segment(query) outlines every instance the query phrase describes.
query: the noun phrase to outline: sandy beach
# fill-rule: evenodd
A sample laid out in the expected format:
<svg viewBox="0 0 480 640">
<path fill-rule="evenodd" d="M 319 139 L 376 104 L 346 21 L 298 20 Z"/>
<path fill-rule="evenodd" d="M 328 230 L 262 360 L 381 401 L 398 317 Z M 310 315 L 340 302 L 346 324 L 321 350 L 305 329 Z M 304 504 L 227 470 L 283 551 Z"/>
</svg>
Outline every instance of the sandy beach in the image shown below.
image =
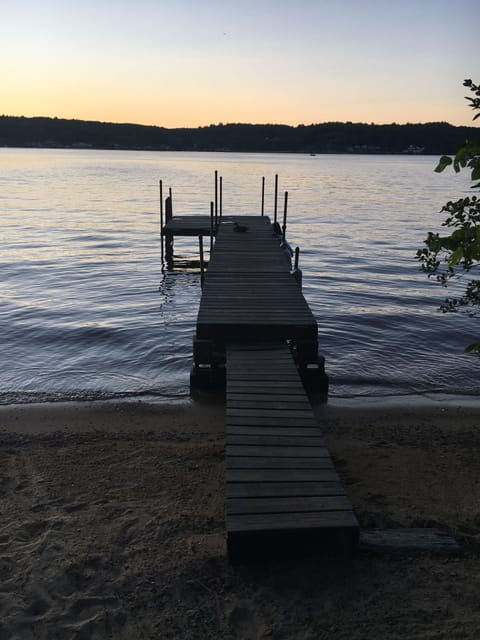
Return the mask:
<svg viewBox="0 0 480 640">
<path fill-rule="evenodd" d="M 480 630 L 480 404 L 463 399 L 429 402 L 405 398 L 392 403 L 332 403 L 316 407 L 316 414 L 362 527 L 437 527 L 451 534 L 462 545 L 462 554 L 375 553 L 361 549 L 351 565 L 317 559 L 275 561 L 259 566 L 231 567 L 226 560 L 224 518 L 224 409 L 222 404 L 78 403 L 0 406 L 0 640 L 60 639 L 64 640 L 137 639 L 274 639 L 278 640 L 479 638 Z"/>
</svg>

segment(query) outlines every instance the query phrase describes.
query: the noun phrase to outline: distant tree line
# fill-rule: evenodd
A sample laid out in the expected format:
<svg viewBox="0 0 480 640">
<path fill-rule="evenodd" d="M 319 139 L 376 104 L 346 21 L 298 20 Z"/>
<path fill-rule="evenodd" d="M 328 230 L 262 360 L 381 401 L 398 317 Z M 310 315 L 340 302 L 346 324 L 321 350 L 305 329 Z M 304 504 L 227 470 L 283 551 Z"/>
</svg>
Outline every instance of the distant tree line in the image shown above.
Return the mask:
<svg viewBox="0 0 480 640">
<path fill-rule="evenodd" d="M 463 126 L 457 127 L 445 122 L 418 124 L 376 124 L 341 122 L 293 126 L 272 124 L 220 124 L 194 128 L 169 128 L 131 124 L 123 124 L 39 117 L 17 117 L 0 115 L 0 146 L 9 147 L 83 148 L 112 149 L 261 152 L 338 153 L 401 153 L 454 154 L 460 141 L 466 141 L 478 136 L 478 128 Z"/>
</svg>

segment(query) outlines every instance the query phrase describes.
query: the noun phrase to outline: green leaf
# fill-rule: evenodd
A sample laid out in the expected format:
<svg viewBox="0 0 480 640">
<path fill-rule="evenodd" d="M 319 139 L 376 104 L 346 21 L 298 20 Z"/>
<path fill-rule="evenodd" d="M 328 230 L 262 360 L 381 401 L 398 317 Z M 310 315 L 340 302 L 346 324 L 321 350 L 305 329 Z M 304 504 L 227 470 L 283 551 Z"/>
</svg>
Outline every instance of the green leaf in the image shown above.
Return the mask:
<svg viewBox="0 0 480 640">
<path fill-rule="evenodd" d="M 448 266 L 453 266 L 459 263 L 459 262 L 463 257 L 464 253 L 463 252 L 463 248 L 464 247 L 460 246 L 452 253 L 448 261 Z"/>
<path fill-rule="evenodd" d="M 452 158 L 444 155 L 440 159 L 438 164 L 434 171 L 440 173 L 448 166 L 452 164 Z"/>
<path fill-rule="evenodd" d="M 472 343 L 466 347 L 465 348 L 465 352 L 468 353 L 475 352 L 480 353 L 480 341 Z"/>
</svg>

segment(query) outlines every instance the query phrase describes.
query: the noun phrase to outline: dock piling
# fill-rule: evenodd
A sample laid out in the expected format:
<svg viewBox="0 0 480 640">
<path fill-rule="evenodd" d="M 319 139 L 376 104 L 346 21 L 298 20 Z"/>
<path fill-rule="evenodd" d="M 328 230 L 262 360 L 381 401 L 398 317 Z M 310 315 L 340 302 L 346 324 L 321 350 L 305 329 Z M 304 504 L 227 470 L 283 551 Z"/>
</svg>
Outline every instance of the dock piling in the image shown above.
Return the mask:
<svg viewBox="0 0 480 640">
<path fill-rule="evenodd" d="M 278 174 L 275 174 L 275 178 L 274 197 L 274 225 L 277 221 L 277 213 L 278 193 Z"/>
<path fill-rule="evenodd" d="M 222 176 L 220 176 L 219 181 L 219 220 L 221 224 L 223 212 L 223 180 Z"/>
<path fill-rule="evenodd" d="M 299 261 L 300 248 L 297 246 L 295 249 L 295 250 L 294 269 L 298 269 Z"/>
<path fill-rule="evenodd" d="M 210 204 L 210 255 L 212 252 L 213 248 L 214 224 L 214 204 L 212 201 Z"/>
<path fill-rule="evenodd" d="M 302 286 L 302 272 L 300 268 L 299 270 L 299 259 L 300 249 L 298 246 L 295 248 L 294 267 L 292 274 L 293 276 L 300 288 L 301 290 Z"/>
<path fill-rule="evenodd" d="M 284 197 L 284 209 L 283 222 L 282 231 L 283 239 L 285 242 L 286 236 L 286 227 L 287 217 L 288 197 L 288 191 L 286 191 Z"/>
<path fill-rule="evenodd" d="M 264 209 L 265 189 L 265 177 L 262 177 L 262 183 L 261 202 L 261 216 L 264 216 Z"/>
<path fill-rule="evenodd" d="M 203 240 L 203 236 L 199 234 L 199 244 L 200 264 L 201 286 L 202 290 L 204 286 L 205 273 L 204 266 L 204 261 Z"/>
<path fill-rule="evenodd" d="M 170 233 L 165 233 L 165 252 L 167 263 L 173 263 L 173 254 L 174 236 Z M 165 215 L 166 225 L 170 222 L 173 216 L 172 205 L 172 191 L 170 187 L 169 192 L 169 196 L 165 202 Z"/>
<path fill-rule="evenodd" d="M 164 248 L 163 215 L 163 183 L 161 179 L 159 182 L 159 197 L 160 219 L 160 230 L 161 252 L 161 261 L 163 266 L 164 256 Z"/>
<path fill-rule="evenodd" d="M 214 202 L 215 204 L 214 208 L 215 226 L 217 225 L 218 211 L 218 172 L 219 171 L 215 170 L 215 197 Z"/>
</svg>

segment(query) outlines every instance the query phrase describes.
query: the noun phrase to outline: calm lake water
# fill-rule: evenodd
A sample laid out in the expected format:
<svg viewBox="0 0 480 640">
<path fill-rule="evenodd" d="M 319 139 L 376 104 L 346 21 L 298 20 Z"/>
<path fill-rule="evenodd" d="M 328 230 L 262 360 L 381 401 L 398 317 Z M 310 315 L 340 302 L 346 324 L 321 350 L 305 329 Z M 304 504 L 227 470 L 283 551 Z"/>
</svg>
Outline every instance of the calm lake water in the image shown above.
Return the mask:
<svg viewBox="0 0 480 640">
<path fill-rule="evenodd" d="M 266 215 L 273 215 L 274 173 L 280 175 L 280 192 L 289 191 L 289 217 L 287 235 L 292 246 L 300 245 L 305 295 L 317 319 L 321 349 L 331 381 L 331 398 L 442 393 L 480 394 L 480 357 L 463 354 L 463 347 L 478 336 L 478 320 L 437 311 L 446 291 L 422 274 L 413 256 L 429 230 L 438 229 L 443 217 L 438 211 L 446 200 L 458 198 L 469 190 L 466 176 L 433 173 L 437 157 L 202 153 L 0 149 L 1 278 L 0 283 L 1 332 L 0 403 L 126 397 L 156 399 L 188 396 L 192 338 L 200 295 L 199 273 L 191 264 L 198 259 L 197 240 L 177 239 L 175 252 L 179 261 L 174 271 L 163 271 L 160 257 L 158 180 L 173 188 L 175 214 L 208 213 L 214 191 L 213 170 L 223 176 L 223 214 L 260 214 L 261 178 L 266 177 Z"/>
</svg>

